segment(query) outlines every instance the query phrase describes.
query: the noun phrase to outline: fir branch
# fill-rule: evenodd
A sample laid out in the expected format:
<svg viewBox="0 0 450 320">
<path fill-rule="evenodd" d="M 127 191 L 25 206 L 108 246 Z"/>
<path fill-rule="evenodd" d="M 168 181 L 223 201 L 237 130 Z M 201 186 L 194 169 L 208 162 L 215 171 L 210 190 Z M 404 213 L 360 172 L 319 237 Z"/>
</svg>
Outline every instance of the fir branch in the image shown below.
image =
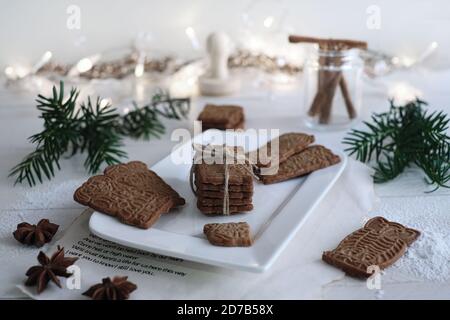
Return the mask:
<svg viewBox="0 0 450 320">
<path fill-rule="evenodd" d="M 428 112 L 422 108 L 428 104 L 418 99 L 403 106 L 395 106 L 391 100 L 389 112 L 372 115 L 372 122 L 363 122 L 368 127 L 366 131 L 353 129 L 344 139 L 343 143 L 349 145 L 345 150 L 351 155 L 355 154 L 357 160 L 364 162 L 375 161 L 375 167 L 374 182 L 379 183 L 385 182 L 393 179 L 402 173 L 406 167 L 415 164 L 425 172 L 427 183 L 435 186 L 435 190 L 440 187 L 449 187 L 450 177 L 450 138 L 447 133 L 450 120 L 444 112 Z"/>
<path fill-rule="evenodd" d="M 11 169 L 9 176 L 16 176 L 15 183 L 21 183 L 25 181 L 32 187 L 38 182 L 42 183 L 44 178 L 51 179 L 55 174 L 56 169 L 60 170 L 60 158 L 66 154 L 70 157 L 78 153 L 87 153 L 84 165 L 87 171 L 92 174 L 98 171 L 103 164 L 111 165 L 117 163 L 127 156 L 126 152 L 121 149 L 123 145 L 122 141 L 124 136 L 148 139 L 152 137 L 159 137 L 166 130 L 160 118 L 174 119 L 179 120 L 187 117 L 190 107 L 190 99 L 172 99 L 167 92 L 160 91 L 155 94 L 149 104 L 140 108 L 136 105 L 134 110 L 121 118 L 116 109 L 109 105 L 102 107 L 98 97 L 94 102 L 89 96 L 86 103 L 77 104 L 79 93 L 78 89 L 72 88 L 68 97 L 64 99 L 64 84 L 61 80 L 59 89 L 54 86 L 50 97 L 38 95 L 37 101 L 37 108 L 41 113 L 39 117 L 44 120 L 44 130 L 29 137 L 29 141 L 36 146 L 34 151 L 28 155 L 17 165 Z"/>
<path fill-rule="evenodd" d="M 133 138 L 148 140 L 153 136 L 158 138 L 165 133 L 165 128 L 160 118 L 172 119 L 179 120 L 187 118 L 190 108 L 190 103 L 188 99 L 181 98 L 177 99 L 171 98 L 169 94 L 159 90 L 152 98 L 151 102 L 143 107 L 138 107 L 134 102 L 134 109 L 122 117 L 122 122 L 119 130 L 124 134 Z"/>
<path fill-rule="evenodd" d="M 44 119 L 44 131 L 29 137 L 29 141 L 36 145 L 36 150 L 24 158 L 21 163 L 12 168 L 9 176 L 17 176 L 15 183 L 21 183 L 26 180 L 30 186 L 35 185 L 37 180 L 42 184 L 44 175 L 49 181 L 54 175 L 55 167 L 60 169 L 59 160 L 62 154 L 67 151 L 71 142 L 76 142 L 78 138 L 78 133 L 77 125 L 74 121 L 79 113 L 75 110 L 78 91 L 72 88 L 68 98 L 64 101 L 64 85 L 61 81 L 59 89 L 59 93 L 55 86 L 53 88 L 53 96 L 49 98 L 39 95 L 37 101 L 37 107 L 41 112 L 40 118 Z"/>
<path fill-rule="evenodd" d="M 146 140 L 150 139 L 152 135 L 153 136 L 159 138 L 161 134 L 165 132 L 164 126 L 160 122 L 154 109 L 145 106 L 141 108 L 134 104 L 134 109 L 123 116 L 121 126 L 120 126 L 122 133 L 133 138 L 137 139 L 142 138 Z"/>
<path fill-rule="evenodd" d="M 25 181 L 31 186 L 35 185 L 37 180 L 42 184 L 44 175 L 49 181 L 54 175 L 54 169 L 55 165 L 60 170 L 59 162 L 59 158 L 52 154 L 52 150 L 43 146 L 39 146 L 30 154 L 23 159 L 21 163 L 12 168 L 9 176 L 17 176 L 15 184 Z"/>
<path fill-rule="evenodd" d="M 128 155 L 119 149 L 122 147 L 122 136 L 117 131 L 115 127 L 119 117 L 115 108 L 108 104 L 102 108 L 98 97 L 94 106 L 92 103 L 89 96 L 86 104 L 82 103 L 81 108 L 80 128 L 79 132 L 80 142 L 75 148 L 80 148 L 80 152 L 87 151 L 87 156 L 84 165 L 90 174 L 97 172 L 102 164 L 105 163 L 109 165 L 120 162 L 120 158 L 124 158 Z"/>
<path fill-rule="evenodd" d="M 169 119 L 173 119 L 180 120 L 187 117 L 190 109 L 190 104 L 183 98 L 171 98 L 170 95 L 160 90 L 153 96 L 150 105 L 147 105 L 146 108 L 153 109 L 157 113 L 163 117 Z"/>
<path fill-rule="evenodd" d="M 432 151 L 428 153 L 423 153 L 418 156 L 415 160 L 415 164 L 423 170 L 426 176 L 425 181 L 427 183 L 430 185 L 434 185 L 436 187 L 429 192 L 436 191 L 439 187 L 450 188 L 448 184 L 450 181 L 450 148 L 449 144 L 445 145 L 442 145 L 440 150 Z"/>
</svg>

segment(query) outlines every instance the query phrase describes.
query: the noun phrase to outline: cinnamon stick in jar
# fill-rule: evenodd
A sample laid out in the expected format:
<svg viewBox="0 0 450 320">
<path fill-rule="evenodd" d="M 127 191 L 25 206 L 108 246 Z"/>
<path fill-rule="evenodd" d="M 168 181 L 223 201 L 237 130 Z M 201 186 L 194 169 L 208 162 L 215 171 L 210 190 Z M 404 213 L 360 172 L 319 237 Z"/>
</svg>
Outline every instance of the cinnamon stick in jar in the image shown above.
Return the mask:
<svg viewBox="0 0 450 320">
<path fill-rule="evenodd" d="M 353 119 L 357 117 L 356 110 L 352 101 L 345 77 L 338 68 L 343 64 L 342 57 L 339 52 L 355 48 L 363 50 L 367 50 L 367 42 L 354 40 L 342 39 L 329 39 L 292 35 L 288 37 L 291 43 L 311 43 L 318 44 L 320 50 L 325 53 L 325 56 L 319 56 L 318 80 L 317 91 L 315 96 L 308 111 L 308 115 L 312 117 L 318 116 L 318 122 L 321 124 L 327 124 L 331 121 L 332 106 L 337 86 L 339 85 L 347 112 L 349 118 Z M 333 51 L 337 51 L 336 56 L 333 56 Z M 330 52 L 330 56 L 327 56 L 326 52 Z"/>
<path fill-rule="evenodd" d="M 319 66 L 325 65 L 329 62 L 327 62 L 328 58 L 326 57 L 319 57 L 318 61 L 319 65 L 318 75 L 317 88 L 317 92 L 314 99 L 308 112 L 308 115 L 313 117 L 319 114 L 321 110 L 321 106 L 323 103 L 324 98 L 325 100 L 325 94 L 324 87 L 326 83 L 326 75 L 324 70 Z"/>
<path fill-rule="evenodd" d="M 326 77 L 327 79 L 326 85 L 322 91 L 322 95 L 324 96 L 324 100 L 321 106 L 321 111 L 319 115 L 319 123 L 323 124 L 327 124 L 330 122 L 330 118 L 332 109 L 333 100 L 335 95 L 336 89 L 339 83 L 342 78 L 342 73 L 340 72 L 326 71 L 327 75 Z"/>
<path fill-rule="evenodd" d="M 356 110 L 351 99 L 350 93 L 349 93 L 346 81 L 344 77 L 341 77 L 339 84 L 341 90 L 348 114 L 350 119 L 352 119 L 356 118 L 357 114 L 356 115 Z"/>
</svg>

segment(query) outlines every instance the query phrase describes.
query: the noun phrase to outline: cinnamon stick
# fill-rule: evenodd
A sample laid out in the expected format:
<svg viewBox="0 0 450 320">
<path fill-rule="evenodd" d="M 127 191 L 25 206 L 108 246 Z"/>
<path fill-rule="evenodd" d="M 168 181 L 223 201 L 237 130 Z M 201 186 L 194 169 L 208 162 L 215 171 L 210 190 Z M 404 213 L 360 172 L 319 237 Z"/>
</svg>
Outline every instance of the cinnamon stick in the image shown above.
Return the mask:
<svg viewBox="0 0 450 320">
<path fill-rule="evenodd" d="M 320 56 L 319 61 L 318 82 L 316 94 L 308 111 L 308 115 L 313 117 L 319 115 L 319 123 L 324 124 L 329 123 L 332 111 L 332 106 L 337 86 L 339 85 L 347 111 L 349 118 L 353 119 L 357 116 L 356 111 L 351 98 L 346 81 L 341 71 L 329 70 L 329 67 L 339 67 L 342 63 L 341 56 Z M 318 44 L 320 49 L 324 51 L 339 51 L 355 48 L 367 50 L 367 42 L 347 39 L 328 39 L 294 35 L 290 35 L 288 40 L 292 43 L 313 43 Z"/>
<path fill-rule="evenodd" d="M 343 75 L 340 79 L 339 84 L 344 100 L 349 118 L 352 119 L 356 118 L 357 114 L 356 115 L 356 110 L 351 99 L 350 93 L 349 93 L 346 81 Z"/>
<path fill-rule="evenodd" d="M 314 98 L 309 111 L 308 110 L 308 115 L 313 117 L 319 114 L 321 114 L 320 113 L 325 102 L 327 98 L 327 92 L 324 90 L 318 90 Z"/>
<path fill-rule="evenodd" d="M 352 40 L 346 39 L 328 39 L 324 38 L 312 37 L 293 35 L 289 35 L 289 42 L 294 43 L 313 43 L 317 44 L 322 48 L 330 48 L 347 49 L 356 48 L 366 50 L 368 46 L 367 47 L 367 42 L 363 41 Z"/>
<path fill-rule="evenodd" d="M 318 75 L 317 91 L 308 113 L 308 115 L 313 116 L 317 115 L 320 111 L 322 103 L 322 101 L 324 98 L 324 92 L 322 92 L 324 86 L 326 82 L 326 74 L 322 68 L 319 68 Z M 319 57 L 319 64 L 320 66 L 325 65 L 329 62 L 327 57 Z"/>
<path fill-rule="evenodd" d="M 341 72 L 334 72 L 326 71 L 324 72 L 329 73 L 328 77 L 327 85 L 323 88 L 322 93 L 323 91 L 325 97 L 322 105 L 321 106 L 321 110 L 319 116 L 319 123 L 324 124 L 328 124 L 330 120 L 332 105 L 336 89 L 339 83 L 342 76 Z"/>
</svg>

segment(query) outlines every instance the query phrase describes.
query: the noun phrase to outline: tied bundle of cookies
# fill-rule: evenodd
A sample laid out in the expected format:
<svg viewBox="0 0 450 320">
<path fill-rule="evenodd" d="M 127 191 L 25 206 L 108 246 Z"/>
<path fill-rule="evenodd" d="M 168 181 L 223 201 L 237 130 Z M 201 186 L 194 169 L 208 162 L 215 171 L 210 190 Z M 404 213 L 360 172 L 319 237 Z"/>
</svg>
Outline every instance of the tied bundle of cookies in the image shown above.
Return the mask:
<svg viewBox="0 0 450 320">
<path fill-rule="evenodd" d="M 325 168 L 340 162 L 340 158 L 327 148 L 320 145 L 311 145 L 314 141 L 314 136 L 301 133 L 288 133 L 282 135 L 263 146 L 249 155 L 250 159 L 256 159 L 256 163 L 260 170 L 260 180 L 265 184 L 270 184 L 279 182 L 306 175 L 314 171 Z"/>
<path fill-rule="evenodd" d="M 227 215 L 250 211 L 253 209 L 252 199 L 253 193 L 253 175 L 252 166 L 247 163 L 245 157 L 243 148 L 238 147 L 216 146 L 209 146 L 205 147 L 200 147 L 197 151 L 194 159 L 193 172 L 193 190 L 197 197 L 197 206 L 200 211 L 207 215 Z"/>
<path fill-rule="evenodd" d="M 150 227 L 160 218 L 161 214 L 165 214 L 174 208 L 184 205 L 185 201 L 178 193 L 153 171 L 149 170 L 144 163 L 137 161 L 134 161 L 124 164 L 113 165 L 106 168 L 103 175 L 98 175 L 91 178 L 75 191 L 74 200 L 99 212 L 113 216 L 123 223 L 146 229 Z"/>
<path fill-rule="evenodd" d="M 215 128 L 220 130 L 235 129 L 244 129 L 245 118 L 244 115 L 243 108 L 239 106 L 231 105 L 219 105 L 207 104 L 202 111 L 198 117 L 198 121 L 202 121 L 202 131 Z"/>
</svg>

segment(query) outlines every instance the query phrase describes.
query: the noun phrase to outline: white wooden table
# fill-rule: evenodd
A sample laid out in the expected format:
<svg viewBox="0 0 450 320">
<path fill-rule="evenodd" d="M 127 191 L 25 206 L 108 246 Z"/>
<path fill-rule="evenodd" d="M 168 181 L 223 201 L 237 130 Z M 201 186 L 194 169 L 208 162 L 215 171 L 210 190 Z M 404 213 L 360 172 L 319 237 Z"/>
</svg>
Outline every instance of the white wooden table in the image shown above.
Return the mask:
<svg viewBox="0 0 450 320">
<path fill-rule="evenodd" d="M 7 178 L 8 172 L 21 158 L 32 150 L 32 146 L 27 143 L 27 137 L 41 129 L 41 122 L 37 117 L 38 113 L 35 106 L 33 93 L 17 93 L 2 87 L 0 91 L 0 202 L 0 280 L 2 284 L 0 291 L 0 298 L 19 298 L 24 297 L 13 285 L 23 280 L 23 274 L 20 279 L 12 270 L 19 268 L 25 270 L 35 258 L 37 251 L 17 245 L 11 234 L 17 223 L 26 220 L 35 221 L 43 217 L 48 217 L 64 229 L 83 209 L 71 200 L 71 195 L 64 194 L 64 187 L 56 191 L 53 186 L 87 178 L 82 163 L 83 157 L 76 157 L 62 162 L 62 171 L 58 172 L 54 180 L 34 189 L 23 186 L 13 187 L 13 178 Z M 257 89 L 250 89 L 237 96 L 224 99 L 210 99 L 198 98 L 193 101 L 191 119 L 195 118 L 205 101 L 216 102 L 235 102 L 246 107 L 246 128 L 278 128 L 283 132 L 305 130 L 300 120 L 302 99 L 301 90 L 296 89 L 283 91 Z M 376 186 L 376 191 L 381 200 L 378 209 L 380 215 L 388 214 L 395 217 L 396 212 L 400 215 L 404 209 L 420 220 L 422 211 L 430 210 L 439 218 L 450 226 L 450 189 L 442 189 L 430 194 L 424 192 L 427 188 L 420 173 L 411 168 L 401 177 L 391 182 Z M 450 92 L 447 87 L 450 80 L 450 72 L 409 71 L 397 73 L 385 78 L 372 81 L 365 89 L 363 118 L 367 118 L 371 111 L 382 111 L 388 109 L 387 90 L 394 82 L 405 81 L 422 90 L 424 99 L 434 108 L 450 111 Z M 387 298 L 450 298 L 450 285 L 445 283 L 435 283 L 428 281 L 421 281 L 413 283 L 390 282 L 385 294 Z M 152 140 L 147 142 L 126 140 L 126 147 L 131 159 L 140 159 L 150 164 L 154 163 L 168 154 L 175 143 L 170 141 L 168 133 L 159 140 Z M 320 298 L 374 298 L 373 293 L 363 290 L 359 283 L 347 277 L 342 280 L 323 288 Z M 318 142 L 323 142 L 332 147 L 343 148 L 340 142 L 346 132 L 318 133 Z M 190 122 L 169 122 L 167 132 L 177 126 L 190 127 Z M 36 199 L 37 190 L 42 190 L 42 197 Z"/>
</svg>

